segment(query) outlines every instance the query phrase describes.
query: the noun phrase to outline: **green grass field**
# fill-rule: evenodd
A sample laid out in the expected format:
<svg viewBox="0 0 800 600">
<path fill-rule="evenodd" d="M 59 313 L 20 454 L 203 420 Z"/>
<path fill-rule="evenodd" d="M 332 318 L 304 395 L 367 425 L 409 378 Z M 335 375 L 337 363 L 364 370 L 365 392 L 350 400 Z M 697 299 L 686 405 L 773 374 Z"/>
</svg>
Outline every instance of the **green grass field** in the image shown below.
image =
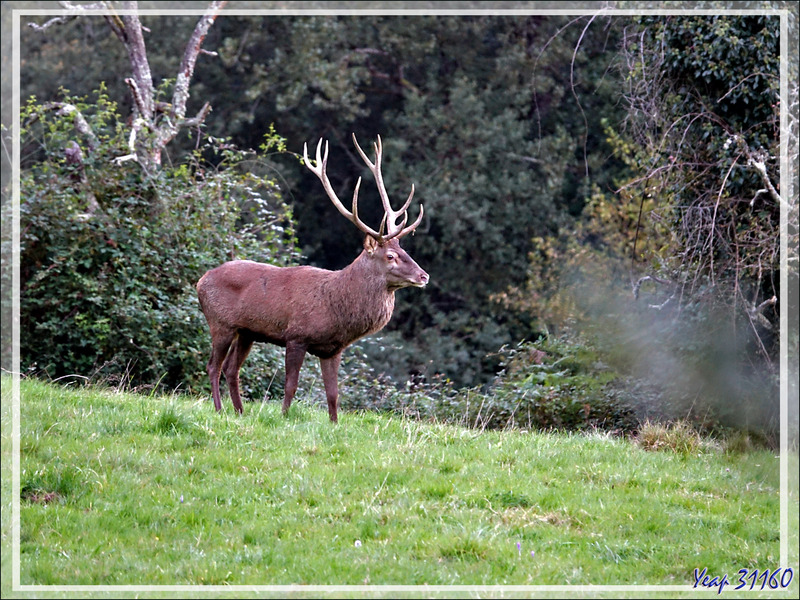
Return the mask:
<svg viewBox="0 0 800 600">
<path fill-rule="evenodd" d="M 343 413 L 338 426 L 329 424 L 325 410 L 299 402 L 284 419 L 277 404 L 246 404 L 244 416 L 235 416 L 227 399 L 224 414 L 216 415 L 210 402 L 184 396 L 152 397 L 88 388 L 71 389 L 29 380 L 21 381 L 20 570 L 21 585 L 221 584 L 274 585 L 296 584 L 563 585 L 692 585 L 695 567 L 733 578 L 740 569 L 773 569 L 779 566 L 779 460 L 773 452 L 726 453 L 708 443 L 692 454 L 644 450 L 631 441 L 602 435 L 478 431 L 371 413 Z M 3 469 L 3 572 L 10 568 L 10 474 Z M 790 530 L 797 532 L 797 479 L 791 487 Z M 4 465 L 10 454 L 8 411 L 4 407 Z M 3 406 L 9 406 L 11 385 L 3 385 Z M 797 567 L 796 536 L 790 545 L 791 559 Z M 789 468 L 797 471 L 796 455 Z"/>
</svg>

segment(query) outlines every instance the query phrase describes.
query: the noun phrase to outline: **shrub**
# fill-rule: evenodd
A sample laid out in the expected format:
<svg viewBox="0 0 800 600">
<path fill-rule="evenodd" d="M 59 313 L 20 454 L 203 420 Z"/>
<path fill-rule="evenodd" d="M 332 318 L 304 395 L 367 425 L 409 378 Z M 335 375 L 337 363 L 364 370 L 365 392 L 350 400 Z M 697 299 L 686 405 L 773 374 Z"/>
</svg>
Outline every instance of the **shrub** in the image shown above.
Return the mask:
<svg viewBox="0 0 800 600">
<path fill-rule="evenodd" d="M 178 163 L 148 175 L 135 161 L 114 160 L 128 153 L 127 134 L 115 106 L 100 89 L 93 103 L 66 97 L 59 110 L 30 101 L 22 114 L 24 147 L 29 155 L 21 171 L 21 368 L 55 377 L 76 373 L 109 379 L 127 378 L 132 386 L 161 382 L 166 387 L 206 385 L 205 366 L 211 341 L 193 285 L 206 270 L 233 258 L 248 258 L 285 265 L 297 258 L 291 213 L 274 181 L 255 173 L 264 157 L 236 149 L 223 140 L 199 135 L 197 150 Z M 261 354 L 261 361 L 272 367 L 274 355 Z M 84 121 L 76 129 L 76 114 Z"/>
<path fill-rule="evenodd" d="M 669 451 L 679 454 L 686 455 L 695 454 L 701 449 L 703 442 L 697 431 L 687 421 L 681 420 L 670 424 L 658 423 L 647 421 L 638 429 L 636 440 L 639 446 L 646 450 L 657 451 Z"/>
<path fill-rule="evenodd" d="M 462 397 L 460 404 L 469 406 L 467 420 L 484 427 L 494 428 L 515 426 L 525 428 L 570 430 L 601 429 L 620 433 L 632 431 L 636 423 L 629 399 L 620 387 L 618 375 L 601 361 L 597 352 L 588 345 L 555 338 L 541 338 L 538 342 L 520 344 L 514 348 L 501 349 L 503 368 L 485 397 L 476 402 L 477 395 Z"/>
<path fill-rule="evenodd" d="M 624 383 L 613 370 L 601 362 L 596 351 L 588 345 L 554 338 L 543 338 L 534 343 L 523 343 L 514 348 L 505 348 L 499 353 L 503 368 L 491 385 L 484 388 L 457 388 L 452 381 L 441 377 L 426 381 L 410 381 L 399 387 L 388 377 L 366 366 L 363 355 L 356 351 L 350 362 L 346 361 L 341 380 L 343 408 L 389 411 L 414 418 L 435 420 L 483 429 L 509 428 L 575 430 L 600 429 L 617 433 L 628 433 L 635 430 L 637 423 L 630 394 L 625 390 Z"/>
</svg>

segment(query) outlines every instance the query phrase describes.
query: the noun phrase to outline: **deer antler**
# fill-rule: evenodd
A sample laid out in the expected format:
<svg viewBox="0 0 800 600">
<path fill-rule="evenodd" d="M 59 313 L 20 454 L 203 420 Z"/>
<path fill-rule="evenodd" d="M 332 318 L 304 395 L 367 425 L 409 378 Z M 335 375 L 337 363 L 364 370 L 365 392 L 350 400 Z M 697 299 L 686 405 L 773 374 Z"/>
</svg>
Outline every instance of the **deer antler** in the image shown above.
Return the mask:
<svg viewBox="0 0 800 600">
<path fill-rule="evenodd" d="M 328 142 L 325 140 L 325 145 L 324 156 L 321 151 L 323 140 L 320 138 L 316 150 L 316 159 L 313 167 L 307 153 L 307 145 L 304 143 L 304 154 L 303 158 L 306 165 L 321 181 L 325 190 L 329 197 L 340 213 L 353 223 L 359 230 L 379 241 L 383 238 L 382 234 L 374 230 L 361 221 L 358 217 L 357 208 L 357 198 L 360 179 L 356 185 L 352 206 L 352 212 L 347 210 L 336 194 L 327 176 L 326 170 L 328 155 Z"/>
<path fill-rule="evenodd" d="M 424 212 L 421 204 L 419 216 L 412 225 L 405 227 L 408 217 L 407 212 L 414 194 L 414 188 L 413 183 L 410 195 L 400 211 L 394 211 L 391 207 L 381 173 L 382 143 L 379 135 L 374 147 L 376 152 L 375 163 L 371 162 L 362 150 L 353 134 L 354 143 L 359 153 L 374 175 L 384 209 L 384 213 L 379 231 L 375 231 L 358 218 L 357 207 L 361 178 L 357 181 L 354 192 L 352 206 L 352 212 L 347 209 L 338 198 L 327 176 L 326 170 L 328 155 L 328 142 L 325 141 L 324 155 L 322 151 L 323 139 L 319 140 L 316 150 L 316 157 L 314 165 L 310 161 L 305 143 L 303 159 L 306 165 L 321 181 L 326 192 L 338 211 L 354 224 L 359 230 L 372 237 L 381 244 L 394 238 L 400 238 L 414 231 L 421 222 Z M 400 217 L 403 221 L 398 224 Z"/>
<path fill-rule="evenodd" d="M 394 211 L 391 206 L 381 172 L 382 146 L 380 135 L 377 136 L 377 142 L 373 144 L 376 155 L 375 163 L 371 162 L 359 145 L 353 132 L 353 140 L 358 152 L 373 174 L 384 209 L 384 216 L 382 221 L 381 232 L 385 222 L 387 231 L 384 241 L 397 237 L 398 239 L 414 231 L 421 222 L 424 212 L 423 206 L 420 204 L 420 212 L 416 221 L 409 226 L 405 227 L 408 217 L 407 212 L 415 191 L 413 183 L 407 200 L 399 211 Z M 355 195 L 357 195 L 359 187 L 357 183 Z M 397 222 L 402 216 L 402 224 Z"/>
</svg>

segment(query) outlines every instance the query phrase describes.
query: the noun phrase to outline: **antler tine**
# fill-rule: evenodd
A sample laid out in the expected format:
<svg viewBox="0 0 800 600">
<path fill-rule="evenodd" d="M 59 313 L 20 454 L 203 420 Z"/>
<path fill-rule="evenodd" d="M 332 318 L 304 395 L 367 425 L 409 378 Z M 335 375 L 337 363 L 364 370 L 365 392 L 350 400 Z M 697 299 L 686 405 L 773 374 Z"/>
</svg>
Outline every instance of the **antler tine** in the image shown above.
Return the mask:
<svg viewBox="0 0 800 600">
<path fill-rule="evenodd" d="M 407 200 L 401 208 L 399 212 L 405 212 L 407 211 L 409 207 L 414 194 L 415 188 L 413 182 L 412 184 L 411 191 Z"/>
<path fill-rule="evenodd" d="M 307 149 L 307 143 L 304 142 L 303 155 L 303 159 L 305 164 L 317 177 L 321 179 L 324 185 L 327 178 L 326 173 L 326 166 L 328 155 L 328 144 L 325 140 L 325 149 L 324 158 L 321 154 L 321 147 L 324 140 L 320 137 L 316 150 L 316 157 L 314 165 L 310 159 L 309 160 Z"/>
<path fill-rule="evenodd" d="M 404 215 L 403 223 L 399 227 L 397 232 L 384 238 L 386 240 L 394 238 L 400 239 L 408 234 L 413 232 L 419 225 L 423 219 L 424 211 L 423 205 L 420 205 L 420 211 L 416 220 L 409 227 L 404 227 L 407 220 L 407 211 Z"/>
<path fill-rule="evenodd" d="M 424 214 L 424 206 L 420 203 L 420 211 L 418 217 L 413 224 L 403 230 L 399 235 L 400 238 L 408 234 L 413 232 L 419 225 L 422 221 Z"/>
<path fill-rule="evenodd" d="M 374 164 L 365 154 L 358 143 L 354 132 L 352 136 L 355 145 L 358 152 L 373 174 L 384 209 L 386 213 L 390 218 L 392 222 L 386 224 L 390 227 L 394 224 L 393 221 L 396 221 L 396 214 L 391 207 L 386 189 L 383 180 L 381 171 L 382 149 L 382 142 L 378 134 L 377 141 L 372 144 L 376 154 L 376 158 Z"/>
<path fill-rule="evenodd" d="M 382 153 L 382 144 L 380 135 L 377 136 L 377 142 L 373 142 L 373 148 L 376 153 L 376 161 L 373 163 L 364 152 L 357 141 L 355 133 L 353 133 L 352 136 L 355 146 L 362 159 L 368 166 L 373 173 L 380 168 Z"/>
<path fill-rule="evenodd" d="M 360 219 L 358 217 L 357 207 L 358 199 L 358 195 L 360 187 L 361 181 L 361 177 L 359 177 L 355 186 L 353 197 L 352 206 L 352 213 L 355 220 L 361 223 Z M 381 233 L 383 232 L 379 233 L 379 237 L 383 234 Z M 367 227 L 371 231 L 371 229 Z"/>
<path fill-rule="evenodd" d="M 408 198 L 402 207 L 398 212 L 403 214 L 403 221 L 397 228 L 397 232 L 388 238 L 390 239 L 393 237 L 401 238 L 409 233 L 413 232 L 421 222 L 423 214 L 423 206 L 420 204 L 420 213 L 416 221 L 412 225 L 407 228 L 405 227 L 408 219 L 408 213 L 407 211 L 409 207 L 415 191 L 415 187 L 412 183 L 411 191 Z"/>
<path fill-rule="evenodd" d="M 386 228 L 386 224 L 387 220 L 386 214 L 385 213 L 381 221 L 381 223 L 379 229 L 379 233 L 381 234 L 382 238 L 383 239 L 384 232 Z"/>
</svg>

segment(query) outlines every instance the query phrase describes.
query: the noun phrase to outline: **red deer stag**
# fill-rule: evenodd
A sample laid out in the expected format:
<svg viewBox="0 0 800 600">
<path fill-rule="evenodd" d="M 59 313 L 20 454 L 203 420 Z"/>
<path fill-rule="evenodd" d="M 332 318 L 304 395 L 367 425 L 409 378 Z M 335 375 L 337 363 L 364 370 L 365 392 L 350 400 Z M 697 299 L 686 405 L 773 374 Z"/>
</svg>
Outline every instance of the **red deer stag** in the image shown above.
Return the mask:
<svg viewBox="0 0 800 600">
<path fill-rule="evenodd" d="M 359 220 L 357 203 L 361 178 L 355 185 L 351 213 L 339 200 L 326 174 L 328 142 L 321 156 L 322 139 L 318 142 L 313 166 L 304 144 L 304 163 L 320 180 L 329 197 L 340 213 L 365 234 L 363 252 L 347 267 L 336 272 L 308 266 L 280 267 L 244 260 L 231 261 L 209 271 L 198 281 L 197 288 L 200 305 L 208 323 L 212 339 L 211 357 L 207 365 L 215 408 L 221 410 L 219 382 L 221 371 L 225 374 L 234 408 L 239 414 L 243 411 L 239 390 L 239 371 L 255 341 L 285 346 L 285 392 L 282 409 L 286 415 L 297 389 L 300 369 L 306 353 L 319 357 L 327 401 L 330 421 L 337 422 L 338 372 L 343 350 L 359 338 L 379 331 L 388 323 L 393 312 L 395 290 L 409 286 L 424 287 L 430 278 L 400 246 L 399 240 L 416 229 L 423 218 L 423 208 L 421 204 L 418 218 L 407 227 L 408 211 L 414 192 L 413 184 L 408 199 L 399 211 L 392 210 L 381 172 L 382 146 L 380 136 L 374 146 L 376 157 L 374 163 L 366 156 L 353 134 L 354 145 L 374 176 L 385 213 L 378 232 Z"/>
</svg>

